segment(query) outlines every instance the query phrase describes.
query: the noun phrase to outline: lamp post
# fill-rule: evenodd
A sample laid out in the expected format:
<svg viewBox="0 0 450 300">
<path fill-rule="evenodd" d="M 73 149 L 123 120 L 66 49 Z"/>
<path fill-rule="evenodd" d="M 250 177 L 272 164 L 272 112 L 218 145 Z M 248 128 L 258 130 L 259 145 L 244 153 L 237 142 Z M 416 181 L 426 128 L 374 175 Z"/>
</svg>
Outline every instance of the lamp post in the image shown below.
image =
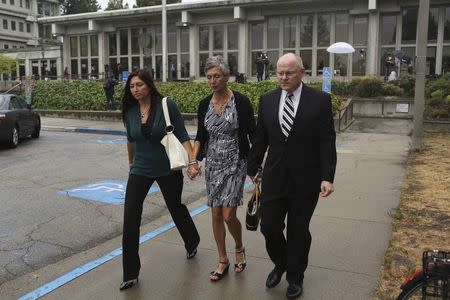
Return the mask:
<svg viewBox="0 0 450 300">
<path fill-rule="evenodd" d="M 167 81 L 167 29 L 167 17 L 166 0 L 162 0 L 162 81 L 165 82 Z"/>
</svg>

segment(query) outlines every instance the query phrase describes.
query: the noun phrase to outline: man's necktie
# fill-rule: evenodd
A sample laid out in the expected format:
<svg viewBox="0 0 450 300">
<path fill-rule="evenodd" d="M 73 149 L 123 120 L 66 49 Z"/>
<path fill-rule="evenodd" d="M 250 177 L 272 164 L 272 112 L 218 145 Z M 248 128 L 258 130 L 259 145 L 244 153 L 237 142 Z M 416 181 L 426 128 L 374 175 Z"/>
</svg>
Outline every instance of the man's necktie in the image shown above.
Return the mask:
<svg viewBox="0 0 450 300">
<path fill-rule="evenodd" d="M 283 134 L 288 138 L 289 134 L 294 122 L 294 115 L 295 117 L 294 110 L 294 106 L 292 98 L 293 98 L 293 94 L 292 93 L 288 93 L 285 99 L 284 108 L 283 106 L 282 122 L 281 127 Z"/>
</svg>

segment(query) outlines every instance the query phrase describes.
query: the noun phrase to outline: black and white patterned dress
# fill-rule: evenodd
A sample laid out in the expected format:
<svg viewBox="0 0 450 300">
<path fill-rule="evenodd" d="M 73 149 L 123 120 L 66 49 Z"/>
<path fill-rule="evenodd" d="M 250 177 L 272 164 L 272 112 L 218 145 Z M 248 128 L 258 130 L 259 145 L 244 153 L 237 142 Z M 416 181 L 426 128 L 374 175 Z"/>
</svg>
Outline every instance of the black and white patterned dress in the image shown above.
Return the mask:
<svg viewBox="0 0 450 300">
<path fill-rule="evenodd" d="M 208 111 L 206 112 L 204 124 L 209 136 L 205 166 L 205 175 L 208 200 L 207 206 L 216 207 L 223 206 L 234 207 L 242 205 L 243 192 L 246 175 L 246 170 L 247 160 L 239 158 L 238 133 L 238 121 L 234 95 L 221 114 L 216 112 L 212 103 L 209 104 Z"/>
</svg>

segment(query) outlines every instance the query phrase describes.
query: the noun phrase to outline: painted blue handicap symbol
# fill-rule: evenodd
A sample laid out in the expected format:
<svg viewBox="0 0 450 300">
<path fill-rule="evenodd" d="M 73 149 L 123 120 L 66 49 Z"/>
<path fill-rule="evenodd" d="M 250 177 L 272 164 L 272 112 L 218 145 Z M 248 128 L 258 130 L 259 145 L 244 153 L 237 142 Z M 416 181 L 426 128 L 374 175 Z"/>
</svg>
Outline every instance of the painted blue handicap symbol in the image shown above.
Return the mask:
<svg viewBox="0 0 450 300">
<path fill-rule="evenodd" d="M 102 139 L 99 139 L 93 140 L 98 143 L 109 144 L 121 144 L 126 143 L 126 138 L 106 138 Z"/>
<path fill-rule="evenodd" d="M 126 187 L 126 182 L 117 180 L 104 180 L 91 184 L 85 185 L 71 189 L 59 191 L 58 194 L 87 200 L 96 201 L 109 204 L 116 205 L 120 205 L 124 203 L 124 199 Z M 151 194 L 159 191 L 159 188 L 152 186 L 147 194 Z"/>
<path fill-rule="evenodd" d="M 323 78 L 330 78 L 331 80 L 332 75 L 332 71 L 331 67 L 324 67 L 323 70 Z"/>
<path fill-rule="evenodd" d="M 322 79 L 322 91 L 327 93 L 331 93 L 331 87 L 332 71 L 331 67 L 325 67 L 323 68 Z"/>
</svg>

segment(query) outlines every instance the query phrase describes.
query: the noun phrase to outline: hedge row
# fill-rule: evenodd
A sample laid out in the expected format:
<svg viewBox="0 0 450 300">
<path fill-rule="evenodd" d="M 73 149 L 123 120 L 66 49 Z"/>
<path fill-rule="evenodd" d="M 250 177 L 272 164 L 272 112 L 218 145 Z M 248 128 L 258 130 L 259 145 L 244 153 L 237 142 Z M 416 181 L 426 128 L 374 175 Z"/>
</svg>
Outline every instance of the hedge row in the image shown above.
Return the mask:
<svg viewBox="0 0 450 300">
<path fill-rule="evenodd" d="M 77 80 L 73 81 L 38 81 L 33 90 L 33 102 L 35 107 L 41 109 L 80 110 L 104 110 L 106 105 L 106 98 L 103 89 L 103 84 L 99 82 L 83 80 Z M 169 83 L 156 83 L 157 89 L 165 96 L 170 96 L 174 98 L 181 112 L 186 113 L 196 113 L 200 100 L 212 92 L 206 83 L 188 82 L 171 82 Z M 229 83 L 229 87 L 247 96 L 257 112 L 259 97 L 277 87 L 277 83 L 273 81 L 261 81 L 242 84 L 231 82 Z M 121 106 L 121 100 L 124 85 L 120 84 L 115 87 L 115 100 L 119 107 Z M 332 95 L 333 109 L 336 112 L 340 109 L 342 102 L 341 98 L 336 95 Z M 320 90 L 322 87 L 312 86 Z"/>
</svg>

